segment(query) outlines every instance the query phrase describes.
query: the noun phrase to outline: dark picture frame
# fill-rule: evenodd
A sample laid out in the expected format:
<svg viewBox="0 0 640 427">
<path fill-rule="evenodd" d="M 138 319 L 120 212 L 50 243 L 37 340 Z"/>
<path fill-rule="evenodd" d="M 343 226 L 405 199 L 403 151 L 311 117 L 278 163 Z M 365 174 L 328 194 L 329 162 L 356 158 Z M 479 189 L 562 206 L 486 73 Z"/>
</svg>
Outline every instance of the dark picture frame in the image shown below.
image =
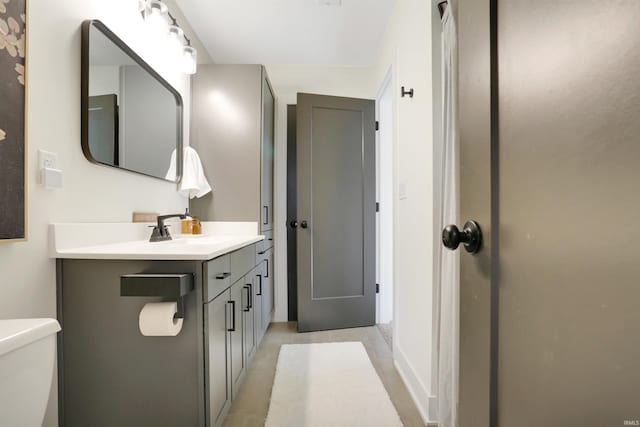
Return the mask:
<svg viewBox="0 0 640 427">
<path fill-rule="evenodd" d="M 0 4 L 0 72 L 0 97 L 3 101 L 0 105 L 0 241 L 21 241 L 27 238 L 26 167 L 26 32 L 26 0 L 3 0 Z"/>
</svg>

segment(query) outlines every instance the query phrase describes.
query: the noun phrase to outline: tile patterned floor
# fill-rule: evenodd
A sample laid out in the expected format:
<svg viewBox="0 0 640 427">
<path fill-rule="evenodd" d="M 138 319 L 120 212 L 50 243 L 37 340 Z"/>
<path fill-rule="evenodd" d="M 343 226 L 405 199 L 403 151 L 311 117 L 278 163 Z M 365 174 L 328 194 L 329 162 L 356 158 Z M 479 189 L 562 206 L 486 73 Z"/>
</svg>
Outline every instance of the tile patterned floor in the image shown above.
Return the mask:
<svg viewBox="0 0 640 427">
<path fill-rule="evenodd" d="M 350 341 L 361 341 L 367 350 L 368 354 L 390 397 L 405 427 L 424 427 L 424 424 L 409 394 L 393 364 L 392 353 L 377 327 L 358 328 L 297 334 L 295 322 L 271 324 L 251 365 L 239 394 L 233 403 L 224 423 L 224 427 L 262 427 L 267 414 L 279 351 L 281 344 L 312 343 Z"/>
</svg>

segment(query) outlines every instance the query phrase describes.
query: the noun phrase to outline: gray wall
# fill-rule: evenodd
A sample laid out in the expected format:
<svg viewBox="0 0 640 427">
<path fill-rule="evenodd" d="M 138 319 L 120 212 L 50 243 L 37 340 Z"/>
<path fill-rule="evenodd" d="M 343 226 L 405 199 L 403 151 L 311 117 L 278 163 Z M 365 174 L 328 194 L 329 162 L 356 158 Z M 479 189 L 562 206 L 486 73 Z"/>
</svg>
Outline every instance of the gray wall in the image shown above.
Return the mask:
<svg viewBox="0 0 640 427">
<path fill-rule="evenodd" d="M 177 132 L 176 117 L 176 101 L 172 94 L 139 66 L 122 66 L 121 71 L 122 99 L 120 103 L 120 126 L 122 130 L 120 144 L 121 164 L 125 168 L 160 177 L 165 177 L 168 170 L 171 155 L 175 148 Z"/>
</svg>

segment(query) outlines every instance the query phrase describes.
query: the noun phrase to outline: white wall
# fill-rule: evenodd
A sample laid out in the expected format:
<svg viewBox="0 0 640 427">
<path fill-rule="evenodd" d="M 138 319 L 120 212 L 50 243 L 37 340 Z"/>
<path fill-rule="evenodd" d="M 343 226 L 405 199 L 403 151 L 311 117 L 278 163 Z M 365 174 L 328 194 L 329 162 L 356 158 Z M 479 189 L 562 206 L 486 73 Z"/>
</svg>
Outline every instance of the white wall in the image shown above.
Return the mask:
<svg viewBox="0 0 640 427">
<path fill-rule="evenodd" d="M 99 18 L 137 51 L 146 54 L 148 47 L 142 35 L 141 18 L 137 11 L 137 2 L 132 0 L 67 0 L 62 2 L 30 1 L 28 9 L 27 41 L 27 106 L 28 242 L 0 243 L 0 318 L 41 317 L 55 317 L 55 263 L 47 254 L 47 224 L 54 222 L 130 221 L 132 211 L 182 212 L 187 205 L 186 199 L 178 195 L 173 184 L 143 176 L 89 163 L 82 154 L 80 143 L 80 27 L 83 19 Z M 57 153 L 59 166 L 64 172 L 64 189 L 47 191 L 36 183 L 37 152 L 40 148 Z M 164 67 L 159 71 L 182 93 L 185 105 L 189 105 L 189 79 L 171 71 L 157 59 L 152 65 Z M 57 426 L 57 388 L 53 387 L 48 413 L 44 426 Z"/>
<path fill-rule="evenodd" d="M 93 77 L 90 79 L 89 90 L 89 95 L 94 96 L 112 94 L 118 95 L 117 99 L 120 99 L 120 67 L 115 65 L 106 66 L 105 64 L 100 66 L 90 66 L 90 73 Z"/>
<path fill-rule="evenodd" d="M 373 69 L 364 67 L 341 67 L 302 65 L 265 65 L 276 96 L 275 163 L 274 183 L 275 187 L 275 239 L 276 243 L 275 264 L 275 308 L 274 321 L 287 321 L 288 317 L 287 302 L 287 291 L 286 204 L 287 200 L 286 187 L 287 149 L 286 132 L 287 126 L 286 107 L 290 104 L 296 104 L 296 97 L 298 92 L 314 93 L 319 94 L 374 99 L 376 91 L 372 89 L 371 78 Z"/>
<path fill-rule="evenodd" d="M 431 389 L 431 365 L 433 290 L 432 272 L 433 268 L 433 202 L 432 105 L 431 48 L 431 4 L 422 0 L 398 0 L 390 23 L 385 32 L 384 43 L 372 79 L 377 88 L 381 85 L 388 69 L 392 68 L 395 118 L 394 122 L 395 196 L 395 275 L 394 340 L 394 357 L 397 367 L 412 395 L 424 419 L 428 418 L 429 410 L 428 406 L 429 398 L 435 391 Z M 400 86 L 414 89 L 414 98 L 400 97 Z"/>
</svg>

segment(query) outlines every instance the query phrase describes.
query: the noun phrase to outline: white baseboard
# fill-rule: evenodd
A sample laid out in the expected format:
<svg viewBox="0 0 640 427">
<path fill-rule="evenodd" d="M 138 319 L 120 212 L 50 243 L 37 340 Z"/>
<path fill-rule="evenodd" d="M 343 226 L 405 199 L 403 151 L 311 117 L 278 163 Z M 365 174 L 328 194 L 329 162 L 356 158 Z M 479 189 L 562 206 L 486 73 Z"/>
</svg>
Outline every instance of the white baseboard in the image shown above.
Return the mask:
<svg viewBox="0 0 640 427">
<path fill-rule="evenodd" d="M 394 357 L 394 364 L 410 394 L 425 424 L 431 424 L 434 422 L 429 419 L 429 395 L 427 390 L 416 374 L 415 370 L 402 351 L 398 346 L 395 346 Z"/>
<path fill-rule="evenodd" d="M 430 396 L 428 397 L 429 419 L 432 420 L 437 420 L 438 418 L 438 401 L 436 396 Z"/>
</svg>

